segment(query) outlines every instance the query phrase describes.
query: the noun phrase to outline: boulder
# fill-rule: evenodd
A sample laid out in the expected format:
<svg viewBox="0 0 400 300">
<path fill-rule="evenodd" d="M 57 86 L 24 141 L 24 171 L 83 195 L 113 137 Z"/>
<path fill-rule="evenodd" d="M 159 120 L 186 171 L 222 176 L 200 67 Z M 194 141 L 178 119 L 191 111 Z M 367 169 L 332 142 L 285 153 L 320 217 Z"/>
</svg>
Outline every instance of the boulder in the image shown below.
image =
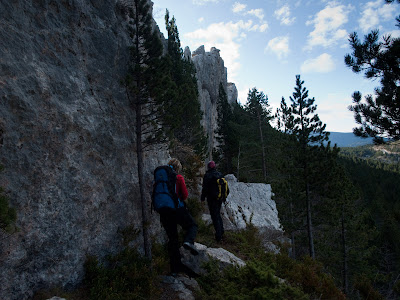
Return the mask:
<svg viewBox="0 0 400 300">
<path fill-rule="evenodd" d="M 195 279 L 191 279 L 187 277 L 182 275 L 183 276 L 161 276 L 160 279 L 163 289 L 163 293 L 160 298 L 161 300 L 165 299 L 167 300 L 172 299 L 191 300 L 195 300 L 193 293 L 194 292 L 199 289 L 199 285 Z"/>
<path fill-rule="evenodd" d="M 233 227 L 237 229 L 243 229 L 250 223 L 259 228 L 267 228 L 280 231 L 282 230 L 275 201 L 272 199 L 273 195 L 270 184 L 258 183 L 248 183 L 238 182 L 234 175 L 230 174 L 225 176 L 229 186 L 230 192 L 221 210 L 225 221 L 228 227 Z"/>
<path fill-rule="evenodd" d="M 257 228 L 262 242 L 266 251 L 274 253 L 279 253 L 279 248 L 276 243 L 287 243 L 288 239 L 284 237 L 284 233 L 280 223 L 275 201 L 272 199 L 273 195 L 270 184 L 256 183 L 248 183 L 238 182 L 234 175 L 229 174 L 225 176 L 229 186 L 230 192 L 226 200 L 221 209 L 221 216 L 223 220 L 225 230 L 238 230 L 245 229 L 250 223 Z M 202 219 L 207 226 L 212 223 L 210 214 L 203 214 Z"/>
<path fill-rule="evenodd" d="M 199 243 L 195 243 L 196 247 L 200 254 L 195 256 L 188 251 L 181 247 L 180 251 L 182 256 L 182 262 L 188 267 L 198 274 L 205 274 L 206 270 L 203 268 L 203 264 L 213 259 L 217 260 L 221 268 L 225 268 L 226 266 L 235 265 L 241 267 L 245 265 L 245 262 L 230 252 L 222 248 L 210 248 L 204 245 Z"/>
</svg>

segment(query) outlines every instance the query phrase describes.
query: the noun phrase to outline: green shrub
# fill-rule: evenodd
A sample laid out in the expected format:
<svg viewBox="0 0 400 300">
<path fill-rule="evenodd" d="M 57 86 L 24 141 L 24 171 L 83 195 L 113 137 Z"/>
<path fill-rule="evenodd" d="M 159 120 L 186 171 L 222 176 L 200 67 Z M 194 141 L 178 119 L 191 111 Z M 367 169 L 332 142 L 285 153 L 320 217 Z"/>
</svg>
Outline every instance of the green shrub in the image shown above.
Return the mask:
<svg viewBox="0 0 400 300">
<path fill-rule="evenodd" d="M 320 263 L 310 258 L 305 258 L 301 261 L 297 261 L 290 258 L 285 253 L 274 255 L 276 254 L 266 253 L 262 244 L 260 235 L 256 227 L 250 224 L 243 230 L 230 232 L 226 232 L 225 239 L 223 247 L 246 261 L 246 267 L 239 269 L 232 267 L 220 272 L 216 265 L 208 265 L 207 269 L 210 273 L 200 279 L 199 282 L 203 290 L 201 295 L 202 299 L 308 299 L 308 297 L 319 299 L 345 299 L 343 293 L 335 286 L 333 278 L 328 274 L 324 272 L 323 267 Z"/>
<path fill-rule="evenodd" d="M 354 284 L 355 289 L 358 291 L 362 298 L 362 299 L 375 300 L 383 300 L 384 298 L 379 292 L 375 290 L 372 283 L 370 279 L 366 276 L 361 275 L 357 278 L 355 283 Z"/>
<path fill-rule="evenodd" d="M 233 266 L 228 267 L 221 271 L 219 270 L 217 262 L 211 261 L 205 267 L 208 272 L 207 275 L 201 277 L 197 280 L 202 288 L 198 293 L 197 298 L 202 299 L 235 299 L 239 300 L 268 299 L 309 299 L 307 295 L 303 293 L 300 289 L 290 286 L 275 276 L 273 269 L 260 261 L 248 261 L 246 265 L 241 268 Z"/>
<path fill-rule="evenodd" d="M 287 280 L 290 284 L 299 288 L 306 293 L 313 296 L 312 298 L 323 299 L 345 299 L 345 295 L 336 286 L 332 277 L 323 271 L 323 265 L 319 262 L 308 257 L 304 257 L 301 261 L 296 261 L 283 254 L 274 255 L 275 264 L 278 276 Z"/>
<path fill-rule="evenodd" d="M 86 274 L 84 282 L 89 291 L 90 299 L 114 300 L 143 299 L 156 299 L 155 296 L 159 294 L 159 290 L 155 283 L 155 280 L 157 275 L 154 268 L 151 267 L 151 263 L 143 257 L 135 249 L 127 248 L 123 251 L 115 256 L 110 256 L 106 263 L 101 263 L 94 257 L 88 257 L 85 266 Z"/>
</svg>

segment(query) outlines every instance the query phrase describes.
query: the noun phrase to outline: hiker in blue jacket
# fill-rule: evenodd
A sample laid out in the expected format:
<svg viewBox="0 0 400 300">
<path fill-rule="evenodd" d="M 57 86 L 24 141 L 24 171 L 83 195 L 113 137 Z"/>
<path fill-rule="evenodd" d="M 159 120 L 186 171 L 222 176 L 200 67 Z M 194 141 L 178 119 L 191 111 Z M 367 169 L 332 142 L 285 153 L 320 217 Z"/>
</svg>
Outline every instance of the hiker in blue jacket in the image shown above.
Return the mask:
<svg viewBox="0 0 400 300">
<path fill-rule="evenodd" d="M 172 168 L 176 175 L 175 192 L 177 196 L 178 204 L 176 208 L 167 207 L 163 207 L 157 210 L 160 215 L 160 220 L 162 225 L 165 230 L 168 237 L 168 250 L 170 258 L 170 265 L 171 273 L 174 277 L 178 273 L 182 272 L 185 273 L 191 277 L 195 277 L 198 275 L 195 273 L 181 262 L 181 255 L 179 250 L 180 246 L 177 226 L 178 224 L 183 228 L 185 233 L 183 247 L 188 250 L 194 255 L 199 254 L 194 244 L 194 240 L 197 234 L 197 225 L 187 209 L 184 200 L 188 198 L 188 193 L 183 176 L 179 174 L 182 170 L 182 166 L 178 159 L 172 158 L 168 163 L 168 167 Z"/>
<path fill-rule="evenodd" d="M 217 185 L 216 180 L 222 177 L 222 174 L 216 170 L 216 165 L 214 161 L 210 161 L 208 164 L 208 169 L 205 174 L 203 180 L 202 190 L 201 197 L 201 201 L 205 201 L 205 198 L 207 198 L 208 207 L 210 212 L 211 217 L 215 231 L 215 238 L 218 243 L 223 239 L 224 231 L 223 223 L 220 212 L 223 201 L 217 200 L 217 191 L 216 193 Z"/>
</svg>

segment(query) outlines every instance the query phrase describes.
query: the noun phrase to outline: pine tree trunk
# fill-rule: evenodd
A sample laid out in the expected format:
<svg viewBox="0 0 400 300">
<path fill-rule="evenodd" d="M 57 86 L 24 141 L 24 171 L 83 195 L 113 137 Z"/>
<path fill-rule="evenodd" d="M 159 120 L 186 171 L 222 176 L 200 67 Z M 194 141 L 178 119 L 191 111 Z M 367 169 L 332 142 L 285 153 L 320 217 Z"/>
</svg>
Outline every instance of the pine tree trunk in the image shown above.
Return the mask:
<svg viewBox="0 0 400 300">
<path fill-rule="evenodd" d="M 145 257 L 150 260 L 152 259 L 151 246 L 151 241 L 149 229 L 149 209 L 147 203 L 145 194 L 143 168 L 143 156 L 142 133 L 142 110 L 143 108 L 141 95 L 140 95 L 142 84 L 142 74 L 138 71 L 137 78 L 137 85 L 138 89 L 134 98 L 134 107 L 136 114 L 136 145 L 138 170 L 139 188 L 140 198 L 141 202 L 142 216 L 142 225 Z M 135 20 L 136 29 L 138 29 L 140 24 L 139 23 L 140 16 L 139 15 L 139 5 L 138 1 L 134 1 L 136 15 Z M 140 40 L 139 35 L 140 34 L 136 33 L 134 44 L 139 53 L 140 45 Z M 135 59 L 136 66 L 140 66 L 140 57 L 138 54 Z"/>
<path fill-rule="evenodd" d="M 240 155 L 241 145 L 239 144 L 238 154 L 237 159 L 237 179 L 239 182 L 239 178 L 240 172 L 239 174 L 240 166 Z"/>
<path fill-rule="evenodd" d="M 138 172 L 139 186 L 141 203 L 142 215 L 142 223 L 143 237 L 144 243 L 145 257 L 151 260 L 152 256 L 151 251 L 151 241 L 149 227 L 150 223 L 149 222 L 149 210 L 148 203 L 146 200 L 144 185 L 143 164 L 142 134 L 142 126 L 141 105 L 137 103 L 136 108 L 136 138 L 137 154 Z"/>
<path fill-rule="evenodd" d="M 291 236 L 291 244 L 292 248 L 291 255 L 292 259 L 296 259 L 296 251 L 295 246 L 296 248 L 295 241 L 294 223 L 293 205 L 292 201 L 291 199 L 290 206 L 291 220 L 293 231 L 292 229 Z"/>
<path fill-rule="evenodd" d="M 306 196 L 307 216 L 307 228 L 309 243 L 309 249 L 310 257 L 313 259 L 315 259 L 315 254 L 313 238 L 312 220 L 311 215 L 311 202 L 309 188 L 309 184 L 307 181 L 306 186 Z"/>
<path fill-rule="evenodd" d="M 260 138 L 262 149 L 262 166 L 263 178 L 266 182 L 267 175 L 266 166 L 266 161 L 264 145 L 263 137 L 262 128 L 261 116 L 259 114 L 258 116 L 259 126 Z"/>
<path fill-rule="evenodd" d="M 349 293 L 348 292 L 348 272 L 347 255 L 347 251 L 345 231 L 344 216 L 344 205 L 342 205 L 341 223 L 342 231 L 342 241 L 343 261 L 343 289 L 345 294 Z"/>
</svg>

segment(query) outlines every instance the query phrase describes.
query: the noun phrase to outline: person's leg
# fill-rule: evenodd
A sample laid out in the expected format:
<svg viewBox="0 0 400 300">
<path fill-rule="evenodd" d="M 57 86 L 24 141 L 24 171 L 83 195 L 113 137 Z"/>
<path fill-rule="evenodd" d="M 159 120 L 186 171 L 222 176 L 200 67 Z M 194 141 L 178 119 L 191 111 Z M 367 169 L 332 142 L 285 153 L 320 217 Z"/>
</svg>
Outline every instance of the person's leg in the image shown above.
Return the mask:
<svg viewBox="0 0 400 300">
<path fill-rule="evenodd" d="M 177 273 L 180 271 L 181 261 L 181 256 L 179 250 L 179 240 L 177 228 L 177 216 L 176 211 L 168 210 L 160 213 L 160 220 L 162 225 L 165 230 L 168 237 L 168 249 L 170 260 L 170 268 L 172 273 Z"/>
<path fill-rule="evenodd" d="M 215 237 L 217 241 L 221 240 L 224 233 L 223 223 L 220 212 L 221 208 L 222 202 L 215 200 L 210 200 L 209 202 L 208 200 L 208 205 L 211 217 L 215 231 Z"/>
<path fill-rule="evenodd" d="M 185 233 L 184 236 L 184 242 L 188 242 L 193 244 L 197 234 L 197 225 L 193 218 L 190 214 L 188 210 L 185 208 L 179 208 L 177 211 L 177 223 L 183 227 Z"/>
<path fill-rule="evenodd" d="M 183 247 L 191 252 L 192 255 L 198 255 L 199 253 L 195 246 L 194 245 L 194 241 L 197 234 L 197 225 L 187 209 L 183 207 L 184 208 L 179 208 L 177 211 L 177 221 L 179 225 L 181 225 L 184 231 L 184 240 Z"/>
</svg>

